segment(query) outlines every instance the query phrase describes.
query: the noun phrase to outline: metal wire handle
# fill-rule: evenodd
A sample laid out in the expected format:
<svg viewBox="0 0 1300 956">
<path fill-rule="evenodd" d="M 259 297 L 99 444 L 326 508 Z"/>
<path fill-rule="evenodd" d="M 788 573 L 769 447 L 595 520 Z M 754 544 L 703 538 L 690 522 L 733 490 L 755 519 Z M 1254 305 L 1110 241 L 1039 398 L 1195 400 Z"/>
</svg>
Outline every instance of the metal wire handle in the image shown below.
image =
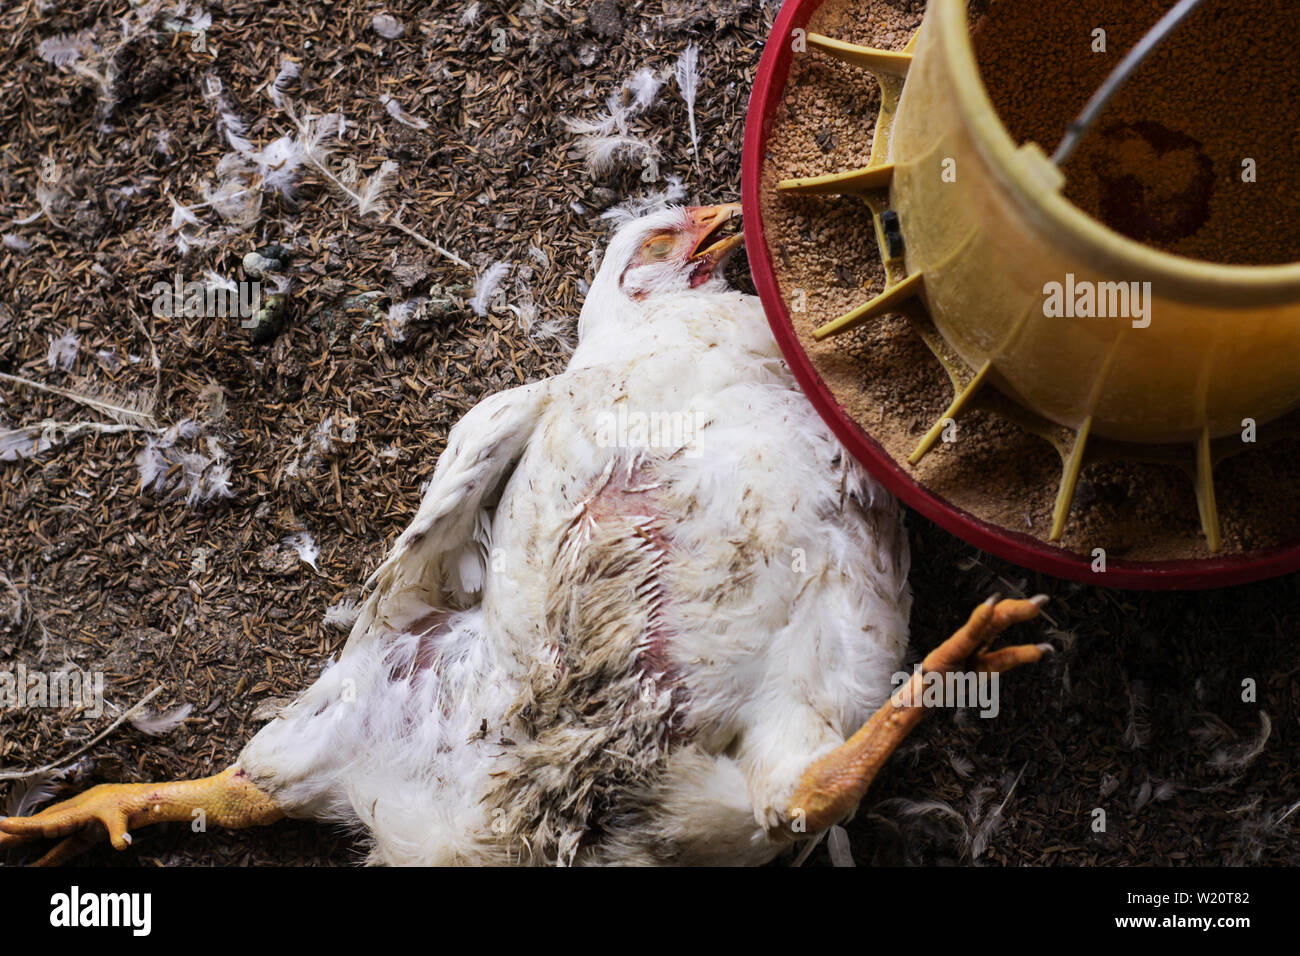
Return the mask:
<svg viewBox="0 0 1300 956">
<path fill-rule="evenodd" d="M 1052 157 L 1052 162 L 1059 167 L 1069 160 L 1081 139 L 1094 123 L 1100 113 L 1137 68 L 1158 45 L 1164 41 L 1203 0 L 1180 0 L 1138 42 L 1104 81 L 1077 117 L 1070 125 Z"/>
</svg>

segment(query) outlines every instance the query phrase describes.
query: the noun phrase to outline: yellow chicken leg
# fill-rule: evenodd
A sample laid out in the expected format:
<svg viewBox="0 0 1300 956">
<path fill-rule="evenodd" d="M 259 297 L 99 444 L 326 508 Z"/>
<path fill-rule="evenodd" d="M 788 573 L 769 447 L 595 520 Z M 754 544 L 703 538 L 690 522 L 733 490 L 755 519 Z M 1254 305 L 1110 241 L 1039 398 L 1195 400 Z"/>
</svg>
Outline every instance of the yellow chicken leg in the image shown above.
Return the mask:
<svg viewBox="0 0 1300 956">
<path fill-rule="evenodd" d="M 882 765 L 924 715 L 925 709 L 921 704 L 924 675 L 931 672 L 946 673 L 968 665 L 976 672 L 995 673 L 1037 661 L 1052 649 L 1051 644 L 1020 645 L 989 652 L 988 647 L 996 636 L 1011 625 L 1034 618 L 1048 599 L 1041 595 L 1029 600 L 990 600 L 977 607 L 966 624 L 924 659 L 921 673 L 914 674 L 847 742 L 814 762 L 804 772 L 787 809 L 788 827 L 802 826 L 804 833 L 815 833 L 841 820 L 860 802 Z"/>
<path fill-rule="evenodd" d="M 219 774 L 195 780 L 147 784 L 109 784 L 96 786 L 77 796 L 53 805 L 30 817 L 0 817 L 0 850 L 38 838 L 66 838 L 38 861 L 36 865 L 57 865 L 79 850 L 84 841 L 83 829 L 97 822 L 104 827 L 114 848 L 122 850 L 131 844 L 131 829 L 153 823 L 179 821 L 237 829 L 273 823 L 285 816 L 273 800 L 254 785 L 244 771 L 233 766 Z"/>
</svg>

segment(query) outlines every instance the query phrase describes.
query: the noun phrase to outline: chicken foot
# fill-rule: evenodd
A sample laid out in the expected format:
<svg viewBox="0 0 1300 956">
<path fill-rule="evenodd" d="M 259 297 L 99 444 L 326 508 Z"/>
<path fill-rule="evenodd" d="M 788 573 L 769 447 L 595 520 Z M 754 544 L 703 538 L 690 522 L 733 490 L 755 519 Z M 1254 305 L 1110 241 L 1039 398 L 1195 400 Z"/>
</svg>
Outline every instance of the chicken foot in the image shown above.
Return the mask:
<svg viewBox="0 0 1300 956">
<path fill-rule="evenodd" d="M 925 675 L 934 672 L 946 674 L 966 666 L 978 673 L 997 673 L 1037 661 L 1054 649 L 1048 644 L 1010 646 L 994 651 L 988 648 L 996 636 L 1011 625 L 1033 619 L 1048 599 L 1042 595 L 1028 600 L 1003 600 L 992 598 L 976 608 L 965 625 L 923 659 L 922 668 L 892 694 L 890 699 L 844 744 L 810 764 L 801 777 L 786 812 L 787 826 L 795 837 L 821 831 L 847 816 L 857 806 L 886 760 L 924 716 L 923 689 Z"/>
<path fill-rule="evenodd" d="M 87 829 L 97 824 L 105 830 L 114 848 L 122 850 L 132 843 L 130 829 L 159 822 L 190 822 L 197 832 L 204 832 L 209 824 L 233 830 L 273 823 L 285 816 L 272 799 L 256 787 L 244 771 L 234 766 L 216 775 L 200 779 L 148 784 L 107 784 L 96 786 L 74 797 L 51 806 L 30 817 L 0 817 L 0 851 L 40 838 L 64 839 L 36 862 L 37 866 L 57 866 L 89 845 Z"/>
</svg>

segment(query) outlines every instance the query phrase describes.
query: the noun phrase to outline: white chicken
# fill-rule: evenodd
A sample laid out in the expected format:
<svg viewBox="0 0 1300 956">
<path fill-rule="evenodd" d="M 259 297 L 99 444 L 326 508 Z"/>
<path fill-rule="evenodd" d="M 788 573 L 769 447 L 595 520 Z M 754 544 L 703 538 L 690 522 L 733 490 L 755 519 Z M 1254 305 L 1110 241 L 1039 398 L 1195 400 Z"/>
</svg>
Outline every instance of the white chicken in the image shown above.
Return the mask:
<svg viewBox="0 0 1300 956">
<path fill-rule="evenodd" d="M 717 238 L 738 205 L 661 210 L 619 227 L 580 314 L 578 346 L 565 373 L 485 399 L 454 428 L 417 514 L 371 579 L 373 589 L 338 661 L 249 742 L 233 767 L 204 780 L 100 786 L 28 818 L 0 818 L 0 847 L 40 837 L 67 837 L 43 859 L 55 863 L 74 852 L 79 831 L 100 824 L 118 849 L 130 844 L 130 829 L 168 819 L 238 827 L 303 816 L 365 828 L 376 863 L 761 863 L 852 813 L 881 764 L 923 712 L 890 690 L 906 648 L 909 605 L 907 542 L 898 505 L 848 457 L 798 389 L 784 364 L 756 299 L 727 289 L 721 268 L 741 237 Z M 1039 659 L 1046 645 L 987 650 L 998 631 L 1035 615 L 1044 599 L 981 604 L 966 627 L 924 660 L 925 671 L 1000 670 Z"/>
</svg>

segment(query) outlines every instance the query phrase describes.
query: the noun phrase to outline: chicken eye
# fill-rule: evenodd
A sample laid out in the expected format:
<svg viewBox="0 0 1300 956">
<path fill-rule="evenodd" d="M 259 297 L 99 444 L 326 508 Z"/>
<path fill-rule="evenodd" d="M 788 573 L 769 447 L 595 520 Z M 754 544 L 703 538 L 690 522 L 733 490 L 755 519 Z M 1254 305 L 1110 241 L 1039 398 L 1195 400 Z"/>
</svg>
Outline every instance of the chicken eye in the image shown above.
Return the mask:
<svg viewBox="0 0 1300 956">
<path fill-rule="evenodd" d="M 662 261 L 669 257 L 675 245 L 674 237 L 667 235 L 661 235 L 651 239 L 643 245 L 643 253 L 646 258 L 652 261 Z"/>
</svg>

